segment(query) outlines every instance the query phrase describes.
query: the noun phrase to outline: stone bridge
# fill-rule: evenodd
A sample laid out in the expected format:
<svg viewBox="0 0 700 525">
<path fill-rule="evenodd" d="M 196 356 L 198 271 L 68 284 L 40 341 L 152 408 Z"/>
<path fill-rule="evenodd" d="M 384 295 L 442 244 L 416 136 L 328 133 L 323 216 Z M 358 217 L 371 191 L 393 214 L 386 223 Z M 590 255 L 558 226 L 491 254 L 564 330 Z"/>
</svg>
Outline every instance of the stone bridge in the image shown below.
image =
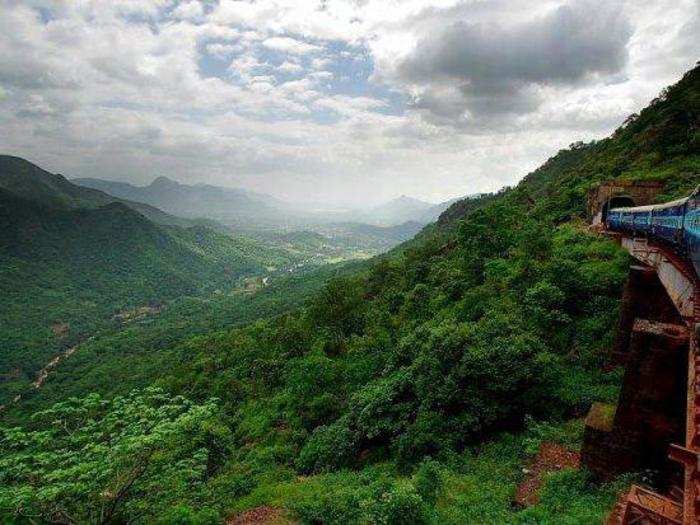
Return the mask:
<svg viewBox="0 0 700 525">
<path fill-rule="evenodd" d="M 700 524 L 700 351 L 698 342 L 700 322 L 700 287 L 696 273 L 689 261 L 666 246 L 618 233 L 605 231 L 635 258 L 623 294 L 619 321 L 611 356 L 612 361 L 625 367 L 621 392 L 616 406 L 595 403 L 587 416 L 582 455 L 582 462 L 600 479 L 609 479 L 624 472 L 645 471 L 652 473 L 657 493 L 635 485 L 621 498 L 609 519 L 609 524 Z M 608 209 L 622 205 L 644 205 L 652 202 L 662 189 L 655 183 L 629 184 L 615 182 L 602 185 L 589 193 L 589 212 L 592 222 L 604 231 L 604 220 Z"/>
</svg>

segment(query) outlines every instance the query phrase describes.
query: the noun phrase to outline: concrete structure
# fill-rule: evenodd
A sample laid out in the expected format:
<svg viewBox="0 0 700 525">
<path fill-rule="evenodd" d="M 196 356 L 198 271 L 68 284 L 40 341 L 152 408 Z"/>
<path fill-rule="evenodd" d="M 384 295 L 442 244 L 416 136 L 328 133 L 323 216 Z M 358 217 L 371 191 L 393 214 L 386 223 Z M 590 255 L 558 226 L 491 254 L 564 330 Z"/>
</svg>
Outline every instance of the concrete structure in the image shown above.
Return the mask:
<svg viewBox="0 0 700 525">
<path fill-rule="evenodd" d="M 656 474 L 655 484 L 660 493 L 653 493 L 639 487 L 633 487 L 621 501 L 610 518 L 610 523 L 700 524 L 700 352 L 698 342 L 700 322 L 700 288 L 697 275 L 689 262 L 664 246 L 651 244 L 646 240 L 610 233 L 638 262 L 632 267 L 623 296 L 620 319 L 611 358 L 614 362 L 626 364 L 623 385 L 617 406 L 594 405 L 587 419 L 581 461 L 602 479 L 627 471 L 649 469 Z M 592 194 L 598 215 L 604 216 L 606 190 Z M 648 199 L 655 190 L 648 188 Z"/>
<path fill-rule="evenodd" d="M 683 470 L 676 464 L 668 460 L 667 453 L 669 446 L 673 443 L 683 442 L 685 431 L 686 379 L 688 336 L 686 328 L 681 325 L 661 323 L 644 319 L 637 319 L 631 331 L 630 348 L 620 397 L 617 407 L 606 407 L 606 415 L 600 415 L 601 407 L 597 406 L 589 413 L 582 450 L 582 461 L 598 478 L 607 479 L 625 472 L 638 471 L 648 471 L 656 473 L 656 485 L 668 490 L 675 486 L 683 486 Z"/>
<path fill-rule="evenodd" d="M 645 319 L 665 323 L 679 323 L 683 322 L 654 269 L 646 265 L 635 264 L 630 267 L 628 278 L 623 291 L 618 324 L 613 345 L 611 358 L 612 364 L 621 365 L 626 364 L 630 346 L 630 338 L 632 334 L 634 324 L 637 319 Z"/>
<path fill-rule="evenodd" d="M 653 181 L 611 181 L 601 184 L 588 192 L 588 211 L 591 224 L 596 225 L 604 223 L 608 210 L 615 207 L 632 206 L 640 206 L 654 203 L 656 198 L 661 192 L 664 184 Z"/>
</svg>

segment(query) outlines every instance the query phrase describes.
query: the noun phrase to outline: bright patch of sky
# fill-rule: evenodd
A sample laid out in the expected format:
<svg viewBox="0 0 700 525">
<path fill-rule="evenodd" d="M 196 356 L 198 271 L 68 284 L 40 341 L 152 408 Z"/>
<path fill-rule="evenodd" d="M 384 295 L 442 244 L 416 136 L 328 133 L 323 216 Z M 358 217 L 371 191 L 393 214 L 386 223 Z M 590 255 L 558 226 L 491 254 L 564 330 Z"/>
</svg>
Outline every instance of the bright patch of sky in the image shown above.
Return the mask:
<svg viewBox="0 0 700 525">
<path fill-rule="evenodd" d="M 59 2 L 48 0 L 0 0 L 0 152 L 23 156 L 49 170 L 72 176 L 98 177 L 145 184 L 161 174 L 185 182 L 244 187 L 294 201 L 323 201 L 333 204 L 374 203 L 403 194 L 434 201 L 511 185 L 568 143 L 603 137 L 691 67 L 700 56 L 700 6 L 696 0 L 490 0 L 142 0 Z"/>
</svg>

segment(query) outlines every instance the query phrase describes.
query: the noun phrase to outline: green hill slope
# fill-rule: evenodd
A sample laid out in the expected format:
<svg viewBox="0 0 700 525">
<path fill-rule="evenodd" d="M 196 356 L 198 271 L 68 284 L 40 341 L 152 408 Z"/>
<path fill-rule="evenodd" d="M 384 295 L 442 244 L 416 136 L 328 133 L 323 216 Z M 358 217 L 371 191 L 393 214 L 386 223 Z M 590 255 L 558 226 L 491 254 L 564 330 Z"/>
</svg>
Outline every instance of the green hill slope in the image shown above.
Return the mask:
<svg viewBox="0 0 700 525">
<path fill-rule="evenodd" d="M 185 295 L 204 296 L 241 287 L 244 276 L 268 274 L 267 266 L 282 267 L 291 262 L 289 256 L 281 250 L 269 249 L 252 240 L 225 235 L 200 226 L 185 228 L 157 225 L 125 204 L 113 202 L 101 207 L 78 208 L 84 201 L 80 193 L 60 179 L 56 190 L 49 184 L 27 184 L 15 190 L 22 194 L 43 187 L 36 201 L 0 189 L 0 292 L 4 298 L 0 305 L 0 344 L 4 350 L 0 354 L 0 404 L 22 391 L 39 370 L 60 350 L 86 337 L 99 327 L 152 310 L 157 310 L 169 300 Z M 69 196 L 68 206 L 61 205 Z"/>
<path fill-rule="evenodd" d="M 196 224 L 193 221 L 170 215 L 153 206 L 116 197 L 95 189 L 79 186 L 68 181 L 63 175 L 50 173 L 22 158 L 6 155 L 0 155 L 0 188 L 33 202 L 42 204 L 47 207 L 70 208 L 85 208 L 89 209 L 104 206 L 111 203 L 119 202 L 140 213 L 154 222 L 165 225 L 190 226 Z"/>
<path fill-rule="evenodd" d="M 553 157 L 514 188 L 451 206 L 438 223 L 396 251 L 324 286 L 303 308 L 291 314 L 231 330 L 223 330 L 182 341 L 176 366 L 143 377 L 202 405 L 214 396 L 220 414 L 208 424 L 206 437 L 196 437 L 206 470 L 177 497 L 182 516 L 227 516 L 256 506 L 279 508 L 305 523 L 601 523 L 621 487 L 593 485 L 585 472 L 565 471 L 547 478 L 538 504 L 522 511 L 511 503 L 526 461 L 545 440 L 575 448 L 581 437 L 581 424 L 565 422 L 582 416 L 594 400 L 615 401 L 621 375 L 602 367 L 612 340 L 621 290 L 630 258 L 609 240 L 591 233 L 584 222 L 586 190 L 600 180 L 617 177 L 660 180 L 666 185 L 664 198 L 688 193 L 699 181 L 700 68 L 696 68 L 608 139 L 590 144 L 577 144 Z M 18 487 L 55 483 L 50 474 L 40 479 L 4 479 Z M 18 461 L 42 448 L 41 444 L 8 455 Z M 134 508 L 149 507 L 143 494 L 133 494 Z M 80 494 L 86 505 L 92 500 L 87 492 Z"/>
<path fill-rule="evenodd" d="M 560 420 L 583 415 L 594 400 L 616 400 L 619 373 L 602 369 L 612 338 L 619 298 L 630 259 L 614 243 L 590 233 L 584 221 L 587 189 L 608 178 L 655 179 L 665 183 L 664 199 L 688 193 L 699 183 L 700 68 L 696 68 L 608 139 L 562 151 L 512 189 L 451 207 L 439 222 L 414 241 L 355 276 L 333 281 L 297 315 L 191 342 L 192 356 L 166 384 L 201 400 L 214 393 L 230 411 L 235 443 L 225 479 L 234 485 L 237 472 L 260 472 L 229 504 L 234 510 L 262 504 L 284 505 L 310 522 L 332 514 L 338 522 L 372 521 L 370 508 L 394 497 L 416 513 L 415 522 L 452 523 L 564 522 L 591 523 L 601 520 L 615 495 L 587 484 L 585 474 L 560 477 L 541 506 L 519 514 L 510 507 L 508 498 L 521 476 L 519 461 L 527 451 L 523 442 L 503 440 L 490 453 L 501 460 L 474 459 L 468 451 L 502 432 L 522 429 L 528 416 L 540 421 L 523 437 L 536 443 L 548 435 L 562 440 Z M 423 459 L 438 459 L 433 489 L 425 491 Z M 287 471 L 312 476 L 290 483 Z M 477 477 L 469 468 L 484 468 Z M 376 483 L 378 492 L 363 488 Z M 353 501 L 365 501 L 360 511 Z M 494 500 L 485 494 L 504 494 Z"/>
</svg>

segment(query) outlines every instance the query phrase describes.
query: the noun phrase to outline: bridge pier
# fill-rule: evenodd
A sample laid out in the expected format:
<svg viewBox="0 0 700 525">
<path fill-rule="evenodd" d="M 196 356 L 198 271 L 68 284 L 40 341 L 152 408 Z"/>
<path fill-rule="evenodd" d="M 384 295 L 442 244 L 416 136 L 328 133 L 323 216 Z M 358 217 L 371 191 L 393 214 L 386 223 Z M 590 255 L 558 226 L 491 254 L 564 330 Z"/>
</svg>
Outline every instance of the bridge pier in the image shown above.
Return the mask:
<svg viewBox="0 0 700 525">
<path fill-rule="evenodd" d="M 636 318 L 629 335 L 629 343 L 625 353 L 626 365 L 622 389 L 617 406 L 594 405 L 587 419 L 582 450 L 582 461 L 599 479 L 606 480 L 625 472 L 647 470 L 655 473 L 657 486 L 667 488 L 683 485 L 683 474 L 678 465 L 667 458 L 667 450 L 672 443 L 682 442 L 685 434 L 686 378 L 689 339 L 687 328 L 683 325 L 665 323 Z"/>
<path fill-rule="evenodd" d="M 622 499 L 608 521 L 612 525 L 642 523 L 683 525 L 700 523 L 700 285 L 697 274 L 689 262 L 664 245 L 653 244 L 646 239 L 635 238 L 616 233 L 608 233 L 640 263 L 632 268 L 623 296 L 619 322 L 610 361 L 626 365 L 622 388 L 617 406 L 594 405 L 588 417 L 582 450 L 582 462 L 602 480 L 627 471 L 651 468 L 659 475 L 654 484 L 659 494 L 634 485 Z"/>
<path fill-rule="evenodd" d="M 622 365 L 626 363 L 630 347 L 630 339 L 636 319 L 644 319 L 668 323 L 683 323 L 683 319 L 679 315 L 673 303 L 668 296 L 664 287 L 653 268 L 643 265 L 637 264 L 630 267 L 627 281 L 624 287 L 620 309 L 620 315 L 610 358 L 611 364 Z"/>
</svg>

